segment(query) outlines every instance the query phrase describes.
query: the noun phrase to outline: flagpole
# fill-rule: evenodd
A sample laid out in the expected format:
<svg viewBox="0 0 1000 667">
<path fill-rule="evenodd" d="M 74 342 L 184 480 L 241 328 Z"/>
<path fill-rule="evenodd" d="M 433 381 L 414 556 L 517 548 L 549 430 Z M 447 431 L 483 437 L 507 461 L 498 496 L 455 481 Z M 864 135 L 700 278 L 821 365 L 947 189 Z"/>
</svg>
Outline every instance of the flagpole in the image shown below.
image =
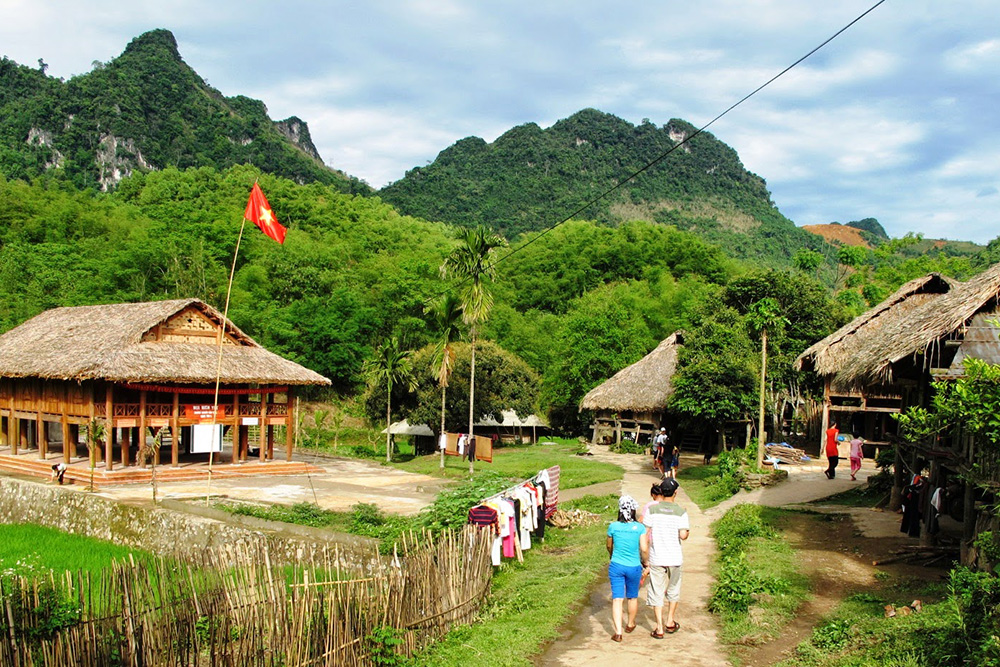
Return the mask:
<svg viewBox="0 0 1000 667">
<path fill-rule="evenodd" d="M 217 417 L 221 377 L 221 369 L 225 332 L 228 321 L 228 311 L 237 258 L 247 218 L 244 216 L 242 222 L 235 250 L 228 283 L 223 315 L 222 328 L 219 338 L 216 376 L 212 416 L 212 427 L 217 426 Z M 212 477 L 214 453 L 214 435 L 217 431 L 213 428 L 213 438 L 210 453 L 208 473 L 208 481 L 206 495 L 206 507 L 210 502 L 210 494 Z M 234 458 L 236 455 L 235 450 L 237 439 L 234 434 L 233 442 L 234 446 Z M 222 438 L 220 433 L 220 452 L 222 447 Z M 238 415 L 234 415 L 234 419 L 238 419 Z"/>
</svg>

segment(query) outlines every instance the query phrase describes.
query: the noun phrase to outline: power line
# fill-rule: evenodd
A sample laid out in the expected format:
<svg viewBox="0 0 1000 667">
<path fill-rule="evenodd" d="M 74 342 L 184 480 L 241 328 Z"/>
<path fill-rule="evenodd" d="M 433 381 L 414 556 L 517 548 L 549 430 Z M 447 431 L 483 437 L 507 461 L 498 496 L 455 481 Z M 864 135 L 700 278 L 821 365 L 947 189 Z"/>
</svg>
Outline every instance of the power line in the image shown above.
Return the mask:
<svg viewBox="0 0 1000 667">
<path fill-rule="evenodd" d="M 853 26 L 887 0 L 879 0 L 877 2 L 817 46 L 739 100 L 659 156 L 629 175 L 619 183 L 603 191 L 573 211 L 568 216 L 546 228 L 536 236 L 513 249 L 493 263 L 494 267 L 522 250 L 563 224 L 573 219 L 579 214 L 625 185 L 664 160 L 672 153 L 688 143 L 715 123 L 775 81 L 810 57 Z"/>
</svg>

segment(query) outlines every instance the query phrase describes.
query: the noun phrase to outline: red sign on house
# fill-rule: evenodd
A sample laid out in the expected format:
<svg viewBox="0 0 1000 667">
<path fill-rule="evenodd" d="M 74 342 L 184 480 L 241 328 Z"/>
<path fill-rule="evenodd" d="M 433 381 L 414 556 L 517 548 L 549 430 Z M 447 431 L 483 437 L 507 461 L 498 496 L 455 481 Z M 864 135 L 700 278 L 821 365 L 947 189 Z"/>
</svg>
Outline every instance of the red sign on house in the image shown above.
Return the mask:
<svg viewBox="0 0 1000 667">
<path fill-rule="evenodd" d="M 219 406 L 214 412 L 214 419 L 213 416 L 213 404 L 206 405 L 185 405 L 185 414 L 186 418 L 194 421 L 210 423 L 214 421 L 219 422 L 223 421 L 225 417 L 225 406 Z"/>
</svg>

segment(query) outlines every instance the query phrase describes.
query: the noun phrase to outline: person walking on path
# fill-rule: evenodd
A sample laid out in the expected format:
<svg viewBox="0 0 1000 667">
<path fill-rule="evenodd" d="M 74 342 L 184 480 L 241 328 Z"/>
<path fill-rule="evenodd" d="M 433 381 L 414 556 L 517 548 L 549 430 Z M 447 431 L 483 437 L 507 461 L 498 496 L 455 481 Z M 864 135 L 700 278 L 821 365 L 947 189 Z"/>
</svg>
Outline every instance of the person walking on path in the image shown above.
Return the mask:
<svg viewBox="0 0 1000 667">
<path fill-rule="evenodd" d="M 864 442 L 862 438 L 855 436 L 850 443 L 850 451 L 849 455 L 850 461 L 850 473 L 852 481 L 856 481 L 856 473 L 861 470 L 863 455 L 863 446 Z"/>
<path fill-rule="evenodd" d="M 831 480 L 835 478 L 835 470 L 839 462 L 839 454 L 838 437 L 839 431 L 837 427 L 837 423 L 834 421 L 826 431 L 826 442 L 825 453 L 828 459 L 828 467 L 825 472 L 826 477 Z"/>
<path fill-rule="evenodd" d="M 648 540 L 645 527 L 636 521 L 637 501 L 627 494 L 620 497 L 619 504 L 618 520 L 609 524 L 606 543 L 610 559 L 608 571 L 612 592 L 612 619 L 614 628 L 613 641 L 622 642 L 623 632 L 630 633 L 635 630 L 638 607 L 638 595 L 642 580 L 648 573 Z M 628 623 L 622 628 L 624 599 L 628 599 Z"/>
<path fill-rule="evenodd" d="M 665 633 L 673 633 L 681 628 L 675 617 L 680 598 L 683 556 L 680 544 L 689 537 L 689 519 L 685 510 L 674 501 L 679 485 L 673 478 L 666 478 L 660 482 L 657 502 L 650 506 L 643 517 L 643 524 L 650 530 L 649 567 L 649 586 L 647 590 L 647 604 L 654 609 L 655 627 L 651 634 L 654 639 L 663 639 Z M 664 624 L 663 614 L 664 598 L 667 604 L 667 618 Z"/>
<path fill-rule="evenodd" d="M 653 444 L 653 455 L 654 459 L 653 466 L 658 470 L 661 475 L 665 474 L 665 466 L 664 461 L 667 454 L 666 451 L 669 443 L 669 439 L 665 427 L 661 427 L 654 439 Z"/>
</svg>

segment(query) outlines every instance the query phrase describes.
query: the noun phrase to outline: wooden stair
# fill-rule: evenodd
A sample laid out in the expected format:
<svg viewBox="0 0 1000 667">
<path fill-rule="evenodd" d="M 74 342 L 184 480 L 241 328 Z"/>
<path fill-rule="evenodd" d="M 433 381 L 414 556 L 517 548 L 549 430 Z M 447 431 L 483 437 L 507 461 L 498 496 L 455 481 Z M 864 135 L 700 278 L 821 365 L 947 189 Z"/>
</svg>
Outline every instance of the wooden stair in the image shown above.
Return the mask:
<svg viewBox="0 0 1000 667">
<path fill-rule="evenodd" d="M 322 468 L 299 461 L 269 461 L 262 463 L 256 460 L 238 464 L 225 463 L 213 465 L 212 479 L 248 477 L 264 475 L 271 476 L 294 475 L 324 472 Z M 151 483 L 154 469 L 134 466 L 119 467 L 107 472 L 101 463 L 93 472 L 93 484 L 98 488 L 118 485 Z M 0 455 L 0 470 L 38 478 L 51 479 L 52 465 L 59 463 L 57 459 L 42 460 L 25 455 L 11 456 Z M 186 464 L 177 468 L 162 464 L 156 467 L 157 483 L 163 483 L 207 480 L 209 472 L 207 463 Z M 64 476 L 64 483 L 90 486 L 91 472 L 86 461 L 70 463 Z"/>
</svg>

